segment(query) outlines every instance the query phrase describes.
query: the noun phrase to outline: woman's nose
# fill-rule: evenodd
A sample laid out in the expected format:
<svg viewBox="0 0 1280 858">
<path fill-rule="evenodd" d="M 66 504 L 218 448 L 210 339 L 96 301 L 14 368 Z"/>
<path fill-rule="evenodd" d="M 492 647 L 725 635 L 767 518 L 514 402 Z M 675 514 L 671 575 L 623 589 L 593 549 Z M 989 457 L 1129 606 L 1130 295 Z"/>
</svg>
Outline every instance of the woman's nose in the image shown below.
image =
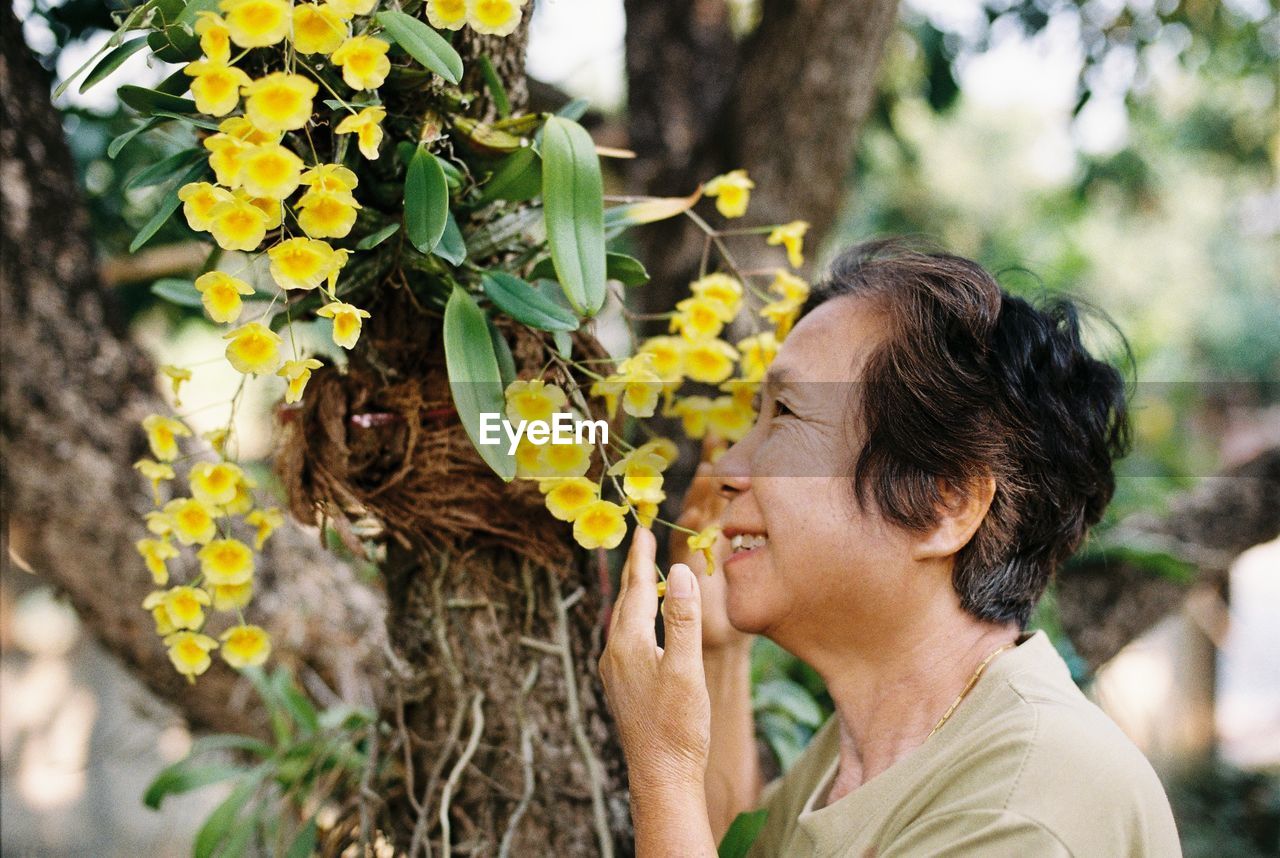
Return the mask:
<svg viewBox="0 0 1280 858">
<path fill-rule="evenodd" d="M 743 443 L 739 442 L 732 445 L 714 461 L 712 475 L 714 483 L 719 494 L 730 500 L 748 489 L 750 485 L 749 469 Z"/>
</svg>

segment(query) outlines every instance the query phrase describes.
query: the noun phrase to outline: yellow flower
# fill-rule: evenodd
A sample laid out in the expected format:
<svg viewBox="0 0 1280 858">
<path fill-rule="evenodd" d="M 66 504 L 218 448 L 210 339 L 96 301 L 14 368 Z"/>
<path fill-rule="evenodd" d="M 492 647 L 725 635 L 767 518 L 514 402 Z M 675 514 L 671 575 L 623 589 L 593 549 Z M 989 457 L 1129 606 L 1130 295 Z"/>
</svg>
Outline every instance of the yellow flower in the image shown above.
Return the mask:
<svg viewBox="0 0 1280 858">
<path fill-rule="evenodd" d="M 164 591 L 154 591 L 148 595 L 142 604 L 145 609 L 151 612 L 155 625 L 156 635 L 165 636 L 174 632 L 175 628 L 163 604 Z"/>
<path fill-rule="evenodd" d="M 311 190 L 304 194 L 297 202 L 298 211 L 297 216 L 299 224 L 307 235 L 313 238 L 342 238 L 348 235 L 356 219 L 356 211 L 361 207 L 350 193 L 342 192 Z"/>
<path fill-rule="evenodd" d="M 162 462 L 170 462 L 177 458 L 179 451 L 176 437 L 191 437 L 191 430 L 179 421 L 159 415 L 153 414 L 145 418 L 142 425 L 147 434 L 150 448 L 154 456 Z"/>
<path fill-rule="evenodd" d="M 293 33 L 292 39 L 295 48 L 298 52 L 306 54 L 330 54 L 340 46 L 347 34 L 347 27 L 344 18 L 337 9 L 328 4 L 322 5 L 307 3 L 301 3 L 294 6 L 292 15 Z"/>
<path fill-rule="evenodd" d="M 298 237 L 283 241 L 269 249 L 270 271 L 273 280 L 283 289 L 311 290 L 317 287 L 344 265 L 347 257 L 346 251 L 336 251 L 327 242 L 303 237 Z"/>
<path fill-rule="evenodd" d="M 204 623 L 204 607 L 210 604 L 210 595 L 202 589 L 188 586 L 177 586 L 165 591 L 156 592 L 149 595 L 143 604 L 143 608 L 152 609 L 157 603 L 163 607 L 174 629 L 197 629 Z"/>
<path fill-rule="evenodd" d="M 210 506 L 223 506 L 234 499 L 238 485 L 243 473 L 240 467 L 230 462 L 213 463 L 209 462 L 199 462 L 192 466 L 189 476 L 189 481 L 192 493 L 195 498 Z"/>
<path fill-rule="evenodd" d="M 176 670 L 181 674 L 187 676 L 189 682 L 194 683 L 194 677 L 203 674 L 212 663 L 208 653 L 219 645 L 214 639 L 206 635 L 188 631 L 180 631 L 168 635 L 162 640 L 169 649 L 169 657 Z"/>
<path fill-rule="evenodd" d="M 429 23 L 437 29 L 456 30 L 460 29 L 467 22 L 467 7 L 466 0 L 427 0 L 426 10 Z"/>
<path fill-rule="evenodd" d="M 260 551 L 268 538 L 284 523 L 283 513 L 277 508 L 273 508 L 254 510 L 245 517 L 245 523 L 256 528 L 254 548 Z"/>
<path fill-rule="evenodd" d="M 524 0 L 466 0 L 467 12 L 467 21 L 476 32 L 489 35 L 505 36 L 515 31 L 521 20 Z"/>
<path fill-rule="evenodd" d="M 720 339 L 710 338 L 690 342 L 685 351 L 684 374 L 692 380 L 707 383 L 719 383 L 730 376 L 739 353 L 729 344 Z"/>
<path fill-rule="evenodd" d="M 265 229 L 272 230 L 281 225 L 283 218 L 283 200 L 264 197 L 258 197 L 250 196 L 244 189 L 236 189 L 233 193 L 233 198 L 247 203 L 260 210 L 266 218 Z"/>
<path fill-rule="evenodd" d="M 159 505 L 160 499 L 159 486 L 161 482 L 174 479 L 176 474 L 170 465 L 157 462 L 148 458 L 144 458 L 135 463 L 133 467 L 151 482 L 153 492 L 154 502 Z"/>
<path fill-rule="evenodd" d="M 278 144 L 265 144 L 253 148 L 244 154 L 239 175 L 243 189 L 249 196 L 274 200 L 281 200 L 290 195 L 298 187 L 303 166 L 302 160 L 288 149 Z"/>
<path fill-rule="evenodd" d="M 181 368 L 167 364 L 159 366 L 160 371 L 170 379 L 174 398 L 175 405 L 180 406 L 180 387 L 185 381 L 189 381 L 192 377 L 192 373 L 190 369 Z"/>
<path fill-rule="evenodd" d="M 205 10 L 197 12 L 194 30 L 199 39 L 201 49 L 206 57 L 211 60 L 221 62 L 227 62 L 230 57 L 230 32 L 224 20 L 215 12 Z"/>
<path fill-rule="evenodd" d="M 625 513 L 626 507 L 604 500 L 597 500 L 590 503 L 580 511 L 574 521 L 573 537 L 580 546 L 590 549 L 600 547 L 611 549 L 616 547 L 622 540 L 626 533 Z"/>
<path fill-rule="evenodd" d="M 201 437 L 207 441 L 216 453 L 223 455 L 225 451 L 226 443 L 230 435 L 230 431 L 227 428 L 223 427 L 203 432 Z"/>
<path fill-rule="evenodd" d="M 663 380 L 653 369 L 654 355 L 649 352 L 640 352 L 620 362 L 615 373 L 592 384 L 591 395 L 605 397 L 607 409 L 611 417 L 615 414 L 619 395 L 622 394 L 624 412 L 639 417 L 648 417 L 653 415 L 659 397 L 663 389 Z"/>
<path fill-rule="evenodd" d="M 562 478 L 583 476 L 590 467 L 592 447 L 586 444 L 566 444 L 546 443 L 535 448 L 538 452 L 535 467 L 535 474 L 540 479 Z"/>
<path fill-rule="evenodd" d="M 784 245 L 789 263 L 793 268 L 800 268 L 803 264 L 803 238 L 809 227 L 807 222 L 800 220 L 796 220 L 774 228 L 769 234 L 766 240 L 767 245 Z"/>
<path fill-rule="evenodd" d="M 671 332 L 680 332 L 688 341 L 715 337 L 719 334 L 725 322 L 724 307 L 719 302 L 695 296 L 681 300 L 676 305 L 676 315 L 671 318 L 669 328 Z"/>
<path fill-rule="evenodd" d="M 780 269 L 775 272 L 775 278 L 769 287 L 769 291 L 779 295 L 785 300 L 799 305 L 804 303 L 810 292 L 810 286 L 801 278 L 784 270 Z"/>
<path fill-rule="evenodd" d="M 556 519 L 563 521 L 574 521 L 587 506 L 598 499 L 598 485 L 585 477 L 574 477 L 564 479 L 544 481 L 551 484 L 551 488 L 546 493 L 545 503 L 547 508 Z"/>
<path fill-rule="evenodd" d="M 288 35 L 290 27 L 290 5 L 284 0 L 221 0 L 219 8 L 225 15 L 225 21 L 231 40 L 241 48 L 263 47 L 278 43 Z"/>
<path fill-rule="evenodd" d="M 211 271 L 196 278 L 195 287 L 202 295 L 202 304 L 212 320 L 217 323 L 233 323 L 240 317 L 243 307 L 240 295 L 254 295 L 254 289 L 245 281 L 220 271 Z"/>
<path fill-rule="evenodd" d="M 211 213 L 210 230 L 217 244 L 225 250 L 237 250 L 252 251 L 256 249 L 263 239 L 267 230 L 268 216 L 246 199 L 234 198 L 214 206 Z"/>
<path fill-rule="evenodd" d="M 665 437 L 657 437 L 636 448 L 631 455 L 642 456 L 651 454 L 656 455 L 663 459 L 668 466 L 674 463 L 679 457 L 679 449 L 675 442 Z"/>
<path fill-rule="evenodd" d="M 244 474 L 237 486 L 236 494 L 232 501 L 222 507 L 224 515 L 239 515 L 249 512 L 253 507 L 254 501 L 251 488 L 256 487 L 257 483 Z"/>
<path fill-rule="evenodd" d="M 686 436 L 692 439 L 700 439 L 705 436 L 707 428 L 707 415 L 712 405 L 711 398 L 704 396 L 688 396 L 677 400 L 673 405 L 670 416 L 679 416 L 682 421 L 682 427 Z"/>
<path fill-rule="evenodd" d="M 694 296 L 719 305 L 721 321 L 728 323 L 737 315 L 743 293 L 742 284 L 736 279 L 724 273 L 713 273 L 700 278 L 692 283 L 690 288 Z"/>
<path fill-rule="evenodd" d="M 766 331 L 743 339 L 736 344 L 741 357 L 741 374 L 745 381 L 758 381 L 763 378 L 768 367 L 775 358 L 779 348 L 779 343 L 773 332 Z"/>
<path fill-rule="evenodd" d="M 554 415 L 567 405 L 567 396 L 561 388 L 553 384 L 549 385 L 540 379 L 513 381 L 505 390 L 506 413 L 509 420 L 514 423 L 518 423 L 522 420 L 551 422 Z"/>
<path fill-rule="evenodd" d="M 639 525 L 646 528 L 651 528 L 659 510 L 659 502 L 640 501 L 632 505 L 632 509 L 637 519 Z M 662 499 L 665 499 L 665 492 L 662 492 Z"/>
<path fill-rule="evenodd" d="M 657 454 L 647 453 L 639 455 L 634 452 L 609 467 L 608 475 L 624 474 L 623 493 L 630 502 L 659 502 L 663 495 L 663 471 L 667 466 L 667 461 Z"/>
<path fill-rule="evenodd" d="M 527 435 L 522 437 L 518 443 L 514 456 L 516 463 L 516 477 L 522 479 L 535 479 L 540 476 L 538 462 L 542 446 L 529 441 Z"/>
<path fill-rule="evenodd" d="M 335 134 L 356 133 L 361 154 L 367 159 L 376 160 L 379 156 L 379 147 L 383 138 L 383 131 L 380 124 L 386 115 L 385 109 L 377 106 L 365 107 L 357 113 L 346 117 L 334 129 Z"/>
<path fill-rule="evenodd" d="M 206 544 L 216 535 L 215 511 L 200 501 L 193 498 L 177 498 L 166 503 L 163 510 L 170 520 L 174 534 L 183 545 Z"/>
<path fill-rule="evenodd" d="M 775 338 L 780 341 L 787 336 L 798 317 L 801 305 L 793 301 L 783 298 L 765 305 L 759 310 L 759 315 L 767 320 L 775 326 Z"/>
<path fill-rule="evenodd" d="M 328 192 L 344 192 L 354 190 L 357 186 L 358 180 L 354 172 L 348 168 L 339 164 L 320 164 L 304 172 L 301 177 L 301 184 L 308 186 L 309 190 Z M 341 126 L 336 131 L 341 132 Z"/>
<path fill-rule="evenodd" d="M 328 5 L 332 7 L 343 17 L 348 19 L 355 16 L 368 14 L 372 11 L 376 4 L 376 0 L 329 0 Z"/>
<path fill-rule="evenodd" d="M 193 77 L 190 88 L 199 112 L 220 117 L 234 110 L 239 102 L 241 88 L 252 80 L 245 72 L 220 60 L 203 59 L 191 62 L 184 68 L 184 74 Z"/>
<path fill-rule="evenodd" d="M 246 118 L 237 116 L 225 119 L 219 125 L 220 133 L 207 137 L 202 145 L 211 152 L 209 161 L 218 183 L 232 189 L 239 187 L 240 182 L 239 175 L 242 157 L 253 146 L 279 142 L 280 134 L 273 134 L 258 129 Z"/>
<path fill-rule="evenodd" d="M 682 337 L 662 336 L 654 336 L 640 344 L 637 353 L 652 355 L 651 365 L 653 370 L 664 383 L 680 381 L 682 372 L 685 341 Z"/>
<path fill-rule="evenodd" d="M 167 559 L 179 556 L 179 551 L 168 540 L 151 538 L 139 539 L 135 544 L 136 549 L 144 559 L 147 568 L 153 576 L 154 581 L 158 586 L 168 583 L 169 575 L 166 564 Z"/>
<path fill-rule="evenodd" d="M 362 325 L 362 319 L 371 316 L 368 312 L 343 302 L 333 301 L 316 311 L 318 316 L 333 319 L 333 341 L 338 345 L 348 349 L 353 348 L 360 336 Z"/>
<path fill-rule="evenodd" d="M 204 546 L 196 555 L 200 561 L 202 572 L 209 584 L 216 585 L 235 585 L 244 583 L 252 578 L 254 570 L 254 562 L 253 553 L 247 545 L 237 539 L 216 539 Z"/>
<path fill-rule="evenodd" d="M 317 84 L 301 75 L 276 72 L 247 84 L 242 91 L 246 94 L 245 115 L 255 127 L 267 132 L 278 132 L 300 129 L 308 122 L 312 112 L 312 101 L 318 90 Z M 246 2 L 268 2 L 268 0 L 246 0 Z"/>
<path fill-rule="evenodd" d="M 727 218 L 735 218 L 744 215 L 748 206 L 750 192 L 755 186 L 744 169 L 737 169 L 725 174 L 714 177 L 704 187 L 703 191 L 706 196 L 716 198 L 716 207 L 720 214 Z"/>
<path fill-rule="evenodd" d="M 286 360 L 281 369 L 277 371 L 277 375 L 285 378 L 288 382 L 284 400 L 288 404 L 296 403 L 301 399 L 306 385 L 311 375 L 311 370 L 320 368 L 323 364 L 319 360 L 311 358 L 296 360 Z"/>
<path fill-rule="evenodd" d="M 215 585 L 211 587 L 213 608 L 220 611 L 228 611 L 242 608 L 251 601 L 253 590 L 253 583 L 251 580 L 237 585 Z"/>
<path fill-rule="evenodd" d="M 707 425 L 720 436 L 730 441 L 737 441 L 746 435 L 754 424 L 756 415 L 749 402 L 733 396 L 721 396 L 715 398 L 706 412 Z"/>
<path fill-rule="evenodd" d="M 228 629 L 221 635 L 222 647 L 222 656 L 227 663 L 236 668 L 261 665 L 265 662 L 271 651 L 270 637 L 261 627 L 254 625 L 239 625 Z"/>
<path fill-rule="evenodd" d="M 183 210 L 185 218 L 192 229 L 198 231 L 205 231 L 209 229 L 211 212 L 219 203 L 231 200 L 233 195 L 228 191 L 206 182 L 195 182 L 184 185 L 178 192 L 178 198 L 184 202 Z"/>
<path fill-rule="evenodd" d="M 165 536 L 173 532 L 173 525 L 169 518 L 163 511 L 157 510 L 153 510 L 143 514 L 145 519 L 148 531 L 158 536 Z"/>
<path fill-rule="evenodd" d="M 687 544 L 690 550 L 702 552 L 706 561 L 706 575 L 714 575 L 715 567 L 712 549 L 721 534 L 721 529 L 719 525 L 712 525 L 687 538 Z"/>
<path fill-rule="evenodd" d="M 342 67 L 343 78 L 347 85 L 356 90 L 374 90 L 381 86 L 390 70 L 390 62 L 386 55 L 389 49 L 389 43 L 370 36 L 355 36 L 348 39 L 336 50 L 332 53 L 331 59 L 333 63 Z"/>
<path fill-rule="evenodd" d="M 231 339 L 225 351 L 226 358 L 237 371 L 246 374 L 272 374 L 281 366 L 283 359 L 280 350 L 282 340 L 280 336 L 258 322 L 249 322 L 224 335 L 224 339 Z"/>
</svg>

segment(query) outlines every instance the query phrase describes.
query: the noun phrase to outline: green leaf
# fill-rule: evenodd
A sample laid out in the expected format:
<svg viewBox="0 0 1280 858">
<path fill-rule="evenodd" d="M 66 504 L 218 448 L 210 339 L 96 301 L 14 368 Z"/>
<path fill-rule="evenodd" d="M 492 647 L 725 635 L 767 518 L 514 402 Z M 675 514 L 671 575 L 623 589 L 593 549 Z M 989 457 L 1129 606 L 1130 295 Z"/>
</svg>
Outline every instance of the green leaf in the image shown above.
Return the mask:
<svg viewBox="0 0 1280 858">
<path fill-rule="evenodd" d="M 480 414 L 486 413 L 504 414 L 505 402 L 500 370 L 484 314 L 469 294 L 455 285 L 446 307 L 443 325 L 445 357 L 453 400 L 464 428 L 480 455 L 504 481 L 510 482 L 515 476 L 515 462 L 505 443 L 480 444 Z"/>
<path fill-rule="evenodd" d="M 440 240 L 445 228 L 449 211 L 447 182 L 438 160 L 423 145 L 419 145 L 410 161 L 406 175 L 404 201 L 406 233 L 411 243 L 422 253 L 430 253 Z"/>
<path fill-rule="evenodd" d="M 768 813 L 764 808 L 753 811 L 740 813 L 735 817 L 718 848 L 718 858 L 743 858 L 757 838 L 765 823 Z"/>
<path fill-rule="evenodd" d="M 207 158 L 207 153 L 204 149 L 192 148 L 177 153 L 147 167 L 131 178 L 124 186 L 125 191 L 152 186 L 158 184 L 171 176 Z"/>
<path fill-rule="evenodd" d="M 186 184 L 197 180 L 204 175 L 208 168 L 207 163 L 201 162 L 193 167 L 173 184 L 168 192 L 162 199 L 159 206 L 153 216 L 140 230 L 131 243 L 129 249 L 130 254 L 135 252 L 149 240 L 168 220 L 181 204 L 178 194 L 179 189 Z"/>
<path fill-rule="evenodd" d="M 149 115 L 159 111 L 180 114 L 191 114 L 197 112 L 196 103 L 191 100 L 155 90 L 133 85 L 123 85 L 116 91 L 122 102 L 140 113 Z"/>
<path fill-rule="evenodd" d="M 688 197 L 651 198 L 610 208 L 604 215 L 605 225 L 611 232 L 620 231 L 631 226 L 656 222 L 679 215 L 690 209 L 701 199 L 702 193 L 700 188 Z"/>
<path fill-rule="evenodd" d="M 531 146 L 517 151 L 503 159 L 483 189 L 476 203 L 483 205 L 499 199 L 515 202 L 522 202 L 533 198 L 540 192 L 542 183 L 542 163 L 536 152 Z"/>
<path fill-rule="evenodd" d="M 572 352 L 572 339 L 568 332 L 553 332 L 553 340 L 556 346 L 559 356 L 566 360 L 570 359 Z"/>
<path fill-rule="evenodd" d="M 183 63 L 192 61 L 200 57 L 201 53 L 198 40 L 191 31 L 179 24 L 174 23 L 151 32 L 146 38 L 147 42 L 156 58 L 169 63 Z"/>
<path fill-rule="evenodd" d="M 191 116 L 174 113 L 163 110 L 155 110 L 152 115 L 159 118 L 176 120 L 189 125 L 207 130 L 218 131 L 220 127 L 217 122 L 198 116 Z"/>
<path fill-rule="evenodd" d="M 318 714 L 314 706 L 298 688 L 294 683 L 290 673 L 282 667 L 277 669 L 272 681 L 287 710 L 304 735 L 313 735 L 319 728 Z"/>
<path fill-rule="evenodd" d="M 138 135 L 152 129 L 164 122 L 165 118 L 151 118 L 138 124 L 129 130 L 121 134 L 112 140 L 106 150 L 109 158 L 114 160 L 121 150 L 131 142 Z"/>
<path fill-rule="evenodd" d="M 211 858 L 234 831 L 243 831 L 248 825 L 236 825 L 237 817 L 257 792 L 268 768 L 264 765 L 246 773 L 245 777 L 234 788 L 224 801 L 216 807 L 196 834 L 193 850 L 194 858 Z M 233 849 L 222 850 L 222 855 L 235 854 Z"/>
<path fill-rule="evenodd" d="M 780 678 L 766 681 L 757 685 L 753 692 L 753 707 L 759 709 L 775 709 L 787 715 L 797 722 L 812 728 L 820 727 L 824 719 L 823 713 L 815 700 L 803 687 L 789 679 Z"/>
<path fill-rule="evenodd" d="M 316 853 L 317 837 L 317 818 L 313 815 L 295 837 L 285 853 L 284 858 L 308 858 Z"/>
<path fill-rule="evenodd" d="M 361 239 L 356 245 L 356 250 L 369 250 L 375 248 L 397 232 L 400 227 L 400 223 L 393 223 Z"/>
<path fill-rule="evenodd" d="M 254 737 L 240 734 L 214 734 L 196 739 L 192 744 L 187 755 L 188 760 L 199 755 L 219 751 L 226 751 L 231 750 L 250 753 L 262 757 L 268 756 L 271 752 L 271 747 L 261 740 Z"/>
<path fill-rule="evenodd" d="M 489 90 L 496 110 L 499 116 L 504 118 L 510 115 L 511 109 L 509 99 L 500 77 L 497 73 L 490 58 L 486 55 L 481 55 L 479 61 L 482 74 L 486 86 Z"/>
<path fill-rule="evenodd" d="M 186 793 L 204 786 L 220 782 L 244 774 L 247 770 L 242 767 L 216 763 L 194 764 L 187 758 L 162 770 L 147 788 L 143 797 L 144 804 L 151 809 L 158 809 L 166 796 Z"/>
<path fill-rule="evenodd" d="M 575 98 L 568 102 L 556 111 L 556 115 L 575 122 L 580 119 L 585 114 L 589 107 L 589 100 L 581 98 Z"/>
<path fill-rule="evenodd" d="M 509 273 L 498 271 L 487 271 L 481 276 L 482 289 L 497 307 L 518 321 L 536 329 L 550 331 L 571 331 L 579 328 L 579 320 L 576 315 L 539 294 L 529 283 Z"/>
<path fill-rule="evenodd" d="M 458 266 L 467 258 L 468 250 L 454 214 L 449 211 L 444 231 L 439 242 L 432 252 L 436 255 L 453 265 Z"/>
<path fill-rule="evenodd" d="M 606 279 L 621 281 L 626 286 L 638 286 L 648 282 L 649 278 L 647 271 L 639 260 L 622 253 L 608 252 L 606 256 Z M 545 257 L 537 262 L 529 275 L 534 278 L 546 278 L 554 280 L 555 272 L 553 261 L 550 257 Z"/>
<path fill-rule="evenodd" d="M 542 148 L 544 213 L 548 243 L 558 279 L 570 303 L 581 315 L 592 316 L 602 307 L 606 296 L 605 244 L 603 210 L 603 189 L 599 161 L 589 134 L 576 122 L 552 116 L 544 127 Z"/>
<path fill-rule="evenodd" d="M 147 44 L 147 37 L 139 36 L 120 45 L 108 53 L 93 69 L 85 78 L 79 88 L 79 92 L 83 94 L 90 88 L 103 80 L 118 68 L 127 59 Z"/>
<path fill-rule="evenodd" d="M 150 290 L 152 294 L 179 306 L 198 308 L 203 306 L 201 293 L 196 289 L 193 281 L 177 278 L 164 278 L 154 282 Z"/>
<path fill-rule="evenodd" d="M 454 85 L 460 82 L 463 72 L 462 59 L 450 44 L 433 29 L 423 22 L 402 12 L 390 10 L 377 14 L 376 19 L 397 44 L 421 64 Z"/>
<path fill-rule="evenodd" d="M 491 318 L 486 318 L 491 339 L 498 364 L 501 381 L 504 390 L 516 379 L 517 371 L 510 347 L 505 337 Z"/>
</svg>

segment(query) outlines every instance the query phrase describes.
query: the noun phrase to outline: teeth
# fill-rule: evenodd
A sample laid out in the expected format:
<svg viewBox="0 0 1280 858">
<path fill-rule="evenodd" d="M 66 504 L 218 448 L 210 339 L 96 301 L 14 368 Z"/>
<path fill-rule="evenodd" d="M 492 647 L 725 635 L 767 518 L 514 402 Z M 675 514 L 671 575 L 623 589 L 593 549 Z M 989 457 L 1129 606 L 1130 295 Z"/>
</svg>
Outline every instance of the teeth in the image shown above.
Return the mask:
<svg viewBox="0 0 1280 858">
<path fill-rule="evenodd" d="M 765 545 L 768 541 L 767 536 L 760 534 L 736 534 L 731 538 L 730 542 L 732 550 L 736 551 L 749 550 Z"/>
</svg>

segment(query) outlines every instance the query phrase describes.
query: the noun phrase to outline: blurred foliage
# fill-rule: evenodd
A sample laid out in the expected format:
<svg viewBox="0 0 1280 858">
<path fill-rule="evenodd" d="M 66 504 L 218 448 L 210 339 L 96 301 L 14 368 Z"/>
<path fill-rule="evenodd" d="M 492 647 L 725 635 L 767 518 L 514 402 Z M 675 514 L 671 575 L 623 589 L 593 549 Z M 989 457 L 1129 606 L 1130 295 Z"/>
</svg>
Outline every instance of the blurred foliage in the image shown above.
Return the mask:
<svg viewBox="0 0 1280 858">
<path fill-rule="evenodd" d="M 1185 858 L 1246 858 L 1280 855 L 1280 778 L 1274 773 L 1242 772 L 1219 761 L 1184 773 L 1169 783 L 1169 795 L 1179 827 Z"/>
</svg>

